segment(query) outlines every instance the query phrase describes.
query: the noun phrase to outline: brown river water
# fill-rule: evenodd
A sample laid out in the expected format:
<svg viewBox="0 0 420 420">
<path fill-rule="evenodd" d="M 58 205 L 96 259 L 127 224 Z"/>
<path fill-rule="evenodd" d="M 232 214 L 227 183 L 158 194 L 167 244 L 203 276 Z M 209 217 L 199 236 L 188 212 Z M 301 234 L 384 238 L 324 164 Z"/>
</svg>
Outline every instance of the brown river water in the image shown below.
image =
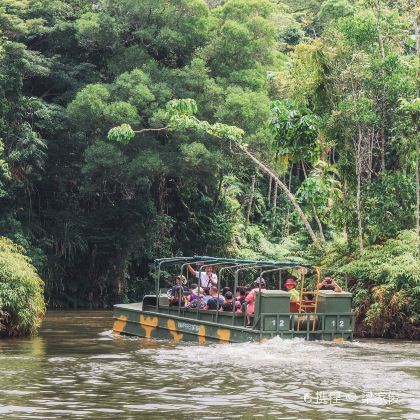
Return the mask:
<svg viewBox="0 0 420 420">
<path fill-rule="evenodd" d="M 0 340 L 0 418 L 85 419 L 101 419 L 194 418 L 201 419 L 229 418 L 310 419 L 420 419 L 420 342 L 364 340 L 340 344 L 273 339 L 263 343 L 219 344 L 204 345 L 151 340 L 114 335 L 111 330 L 112 320 L 110 312 L 88 311 L 49 311 L 38 337 Z"/>
</svg>

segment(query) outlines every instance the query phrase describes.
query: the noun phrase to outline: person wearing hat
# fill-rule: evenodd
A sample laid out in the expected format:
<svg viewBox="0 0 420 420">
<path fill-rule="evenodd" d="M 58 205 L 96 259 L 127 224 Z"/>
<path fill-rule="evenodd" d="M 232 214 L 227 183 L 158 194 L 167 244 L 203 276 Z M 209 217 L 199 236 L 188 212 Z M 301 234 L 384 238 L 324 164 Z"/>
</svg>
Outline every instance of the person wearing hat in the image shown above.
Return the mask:
<svg viewBox="0 0 420 420">
<path fill-rule="evenodd" d="M 300 296 L 298 291 L 296 289 L 296 281 L 292 278 L 288 278 L 285 283 L 284 285 L 286 289 L 290 294 L 290 301 L 292 302 L 296 302 L 300 300 Z"/>
<path fill-rule="evenodd" d="M 196 284 L 194 282 L 191 286 L 189 290 L 190 292 L 189 296 L 187 296 L 187 301 L 190 302 L 191 302 L 198 298 L 198 296 L 203 296 L 204 294 L 204 289 L 203 289 Z"/>
<path fill-rule="evenodd" d="M 324 278 L 320 284 L 319 286 L 319 290 L 329 290 L 337 292 L 341 292 L 342 290 L 340 286 L 336 283 L 332 277 L 333 276 L 328 275 L 324 277 Z"/>
<path fill-rule="evenodd" d="M 207 296 L 205 290 L 197 285 L 198 284 L 192 284 L 191 287 L 189 296 L 187 296 L 186 301 L 187 301 L 186 308 L 191 309 L 199 308 L 201 309 L 205 309 L 207 305 L 207 301 L 204 300 Z"/>
<path fill-rule="evenodd" d="M 185 297 L 188 293 L 189 295 L 189 290 L 186 286 L 187 280 L 184 275 L 180 275 L 176 277 L 175 284 L 170 290 L 169 297 L 169 305 L 172 306 L 178 306 L 181 302 L 181 306 L 185 306 Z"/>
<path fill-rule="evenodd" d="M 260 277 L 259 277 L 254 281 L 253 285 L 253 289 L 250 292 L 245 298 L 245 300 L 247 304 L 247 326 L 251 326 L 251 316 L 254 312 L 255 308 L 256 292 L 260 290 L 265 289 L 266 285 L 264 278 Z"/>
</svg>

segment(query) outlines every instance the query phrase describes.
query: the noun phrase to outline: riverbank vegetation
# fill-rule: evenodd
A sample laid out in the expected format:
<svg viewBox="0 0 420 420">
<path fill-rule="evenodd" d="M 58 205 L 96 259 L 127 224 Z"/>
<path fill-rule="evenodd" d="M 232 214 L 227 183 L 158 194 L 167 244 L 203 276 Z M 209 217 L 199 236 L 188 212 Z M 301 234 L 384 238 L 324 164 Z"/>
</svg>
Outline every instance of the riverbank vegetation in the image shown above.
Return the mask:
<svg viewBox="0 0 420 420">
<path fill-rule="evenodd" d="M 343 283 L 347 282 L 350 289 L 353 293 L 353 303 L 356 309 L 356 334 L 362 337 L 414 338 L 419 336 L 420 290 L 420 263 L 419 252 L 420 242 L 418 237 L 414 231 L 401 231 L 396 237 L 377 244 L 368 246 L 363 255 L 352 254 L 345 243 L 337 241 L 328 244 L 322 252 L 321 263 Z"/>
<path fill-rule="evenodd" d="M 11 337 L 30 334 L 34 334 L 40 326 L 45 310 L 43 283 L 29 259 L 23 254 L 24 250 L 8 239 L 0 236 L 0 337 L 4 336 Z"/>
<path fill-rule="evenodd" d="M 324 271 L 334 271 L 354 292 L 360 334 L 366 336 L 411 337 L 419 336 L 419 132 L 419 4 L 414 0 L 342 0 L 338 1 L 240 0 L 215 1 L 191 0 L 140 0 L 100 1 L 10 0 L 0 6 L 0 139 L 0 233 L 23 247 L 45 281 L 46 300 L 50 307 L 105 307 L 117 301 L 137 300 L 149 287 L 148 274 L 154 256 L 204 254 L 245 257 L 292 258 L 322 265 Z"/>
</svg>

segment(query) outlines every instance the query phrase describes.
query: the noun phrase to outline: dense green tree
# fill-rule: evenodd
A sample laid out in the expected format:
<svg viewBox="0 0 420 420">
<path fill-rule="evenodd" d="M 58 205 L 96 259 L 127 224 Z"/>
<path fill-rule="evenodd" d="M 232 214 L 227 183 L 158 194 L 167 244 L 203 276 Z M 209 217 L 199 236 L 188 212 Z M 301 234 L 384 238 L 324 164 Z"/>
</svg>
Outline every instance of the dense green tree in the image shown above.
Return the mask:
<svg viewBox="0 0 420 420">
<path fill-rule="evenodd" d="M 43 283 L 30 261 L 24 254 L 22 248 L 18 246 L 8 239 L 1 237 L 0 240 L 0 336 L 6 336 L 10 337 L 28 334 L 35 334 L 40 325 L 45 312 L 45 306 L 43 294 Z"/>
<path fill-rule="evenodd" d="M 364 249 L 369 257 L 371 247 L 397 237 L 402 230 L 419 229 L 418 98 L 419 13 L 413 1 L 347 1 L 231 0 L 206 2 L 202 0 L 100 0 L 94 3 L 84 0 L 9 0 L 0 4 L 0 233 L 22 246 L 44 279 L 49 306 L 103 306 L 126 299 L 137 299 L 147 290 L 149 266 L 154 256 L 202 254 L 282 258 L 299 254 L 309 259 L 308 246 L 313 252 L 312 262 L 319 262 L 330 247 L 340 249 L 346 258 L 359 258 Z M 356 292 L 372 287 L 362 282 Z M 372 305 L 380 301 L 372 297 L 367 304 Z M 378 324 L 369 333 L 381 331 Z M 371 317 L 366 310 L 360 317 Z"/>
</svg>

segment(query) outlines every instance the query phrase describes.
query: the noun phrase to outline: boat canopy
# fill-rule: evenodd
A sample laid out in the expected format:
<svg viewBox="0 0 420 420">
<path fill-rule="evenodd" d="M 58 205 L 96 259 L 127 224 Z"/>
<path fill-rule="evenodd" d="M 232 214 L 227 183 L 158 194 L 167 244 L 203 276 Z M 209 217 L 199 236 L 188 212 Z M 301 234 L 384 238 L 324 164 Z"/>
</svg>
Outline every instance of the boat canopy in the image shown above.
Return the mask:
<svg viewBox="0 0 420 420">
<path fill-rule="evenodd" d="M 221 258 L 206 256 L 195 256 L 191 257 L 176 257 L 156 259 L 154 261 L 155 266 L 159 267 L 164 264 L 172 265 L 181 264 L 195 263 L 202 262 L 209 264 L 228 264 L 247 265 L 262 266 L 285 267 L 302 267 L 311 268 L 312 266 L 298 262 L 286 261 L 259 260 L 245 259 L 239 259 Z"/>
</svg>

